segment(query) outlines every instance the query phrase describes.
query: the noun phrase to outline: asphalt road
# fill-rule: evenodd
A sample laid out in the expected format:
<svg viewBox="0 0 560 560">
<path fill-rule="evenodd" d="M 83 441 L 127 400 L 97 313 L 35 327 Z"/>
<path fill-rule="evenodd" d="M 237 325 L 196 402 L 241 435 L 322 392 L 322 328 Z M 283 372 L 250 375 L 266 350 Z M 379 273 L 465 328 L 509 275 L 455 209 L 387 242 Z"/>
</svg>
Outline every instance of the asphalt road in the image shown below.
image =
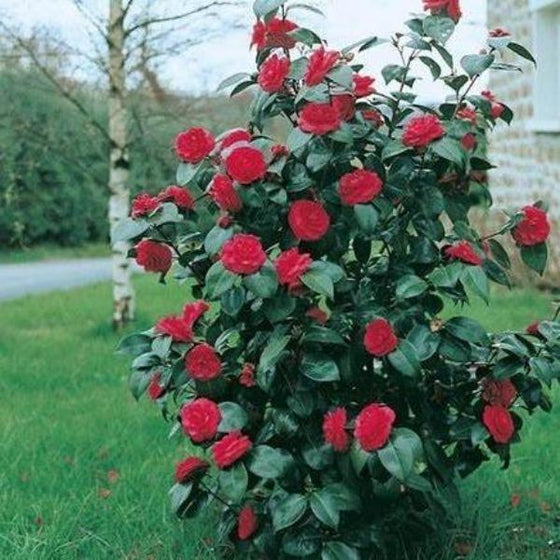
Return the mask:
<svg viewBox="0 0 560 560">
<path fill-rule="evenodd" d="M 97 258 L 93 259 L 81 259 L 61 261 L 53 261 L 18 264 L 6 264 L 0 265 L 0 300 L 14 299 L 26 295 L 54 291 L 65 290 L 110 279 L 111 275 L 111 260 L 107 258 Z"/>
</svg>

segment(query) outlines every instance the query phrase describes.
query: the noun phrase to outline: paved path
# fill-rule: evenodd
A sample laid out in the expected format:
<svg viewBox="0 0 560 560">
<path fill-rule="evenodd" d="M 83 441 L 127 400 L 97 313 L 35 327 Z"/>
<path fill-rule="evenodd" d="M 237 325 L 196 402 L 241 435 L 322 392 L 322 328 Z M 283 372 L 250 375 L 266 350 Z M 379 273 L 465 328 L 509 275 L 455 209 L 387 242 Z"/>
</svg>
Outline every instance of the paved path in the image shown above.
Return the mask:
<svg viewBox="0 0 560 560">
<path fill-rule="evenodd" d="M 14 299 L 30 294 L 61 290 L 66 290 L 76 287 L 110 279 L 111 275 L 111 260 L 107 258 L 96 258 L 94 259 L 83 259 L 16 264 L 6 264 L 0 265 L 0 300 Z"/>
</svg>

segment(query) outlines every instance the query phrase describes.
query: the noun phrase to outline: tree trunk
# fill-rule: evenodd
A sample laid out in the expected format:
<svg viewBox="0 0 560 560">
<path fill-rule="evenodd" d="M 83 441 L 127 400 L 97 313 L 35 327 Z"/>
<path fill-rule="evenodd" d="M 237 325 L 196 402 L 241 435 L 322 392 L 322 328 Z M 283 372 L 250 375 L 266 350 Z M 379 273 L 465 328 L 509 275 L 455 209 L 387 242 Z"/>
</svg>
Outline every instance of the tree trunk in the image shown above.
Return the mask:
<svg viewBox="0 0 560 560">
<path fill-rule="evenodd" d="M 126 88 L 124 43 L 125 39 L 124 26 L 124 13 L 122 0 L 110 0 L 110 13 L 108 30 L 109 66 L 109 125 L 110 147 L 109 184 L 110 195 L 108 213 L 111 233 L 120 221 L 126 219 L 129 213 L 130 195 L 128 183 L 130 172 L 128 133 L 128 119 L 126 107 Z M 125 242 L 112 242 L 113 319 L 114 329 L 120 329 L 134 318 L 135 297 L 131 279 L 130 265 L 127 256 L 129 244 Z"/>
</svg>

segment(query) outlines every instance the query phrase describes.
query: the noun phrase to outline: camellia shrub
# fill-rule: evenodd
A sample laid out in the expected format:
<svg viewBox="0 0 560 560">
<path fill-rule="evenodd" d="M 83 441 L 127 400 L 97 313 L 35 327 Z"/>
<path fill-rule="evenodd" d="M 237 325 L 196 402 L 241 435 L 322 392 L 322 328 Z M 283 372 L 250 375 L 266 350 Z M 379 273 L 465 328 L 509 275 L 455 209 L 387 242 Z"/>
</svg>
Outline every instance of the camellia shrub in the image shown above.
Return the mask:
<svg viewBox="0 0 560 560">
<path fill-rule="evenodd" d="M 256 0 L 253 40 L 258 72 L 233 76 L 224 83 L 234 94 L 252 85 L 255 91 L 249 126 L 216 136 L 202 128 L 192 128 L 178 135 L 174 146 L 180 162 L 176 183 L 157 196 L 141 195 L 134 202 L 131 219 L 120 226 L 116 236 L 134 241 L 131 254 L 144 269 L 166 276 L 171 271 L 191 292 L 182 311 L 160 319 L 151 330 L 125 338 L 120 349 L 135 356 L 130 385 L 136 398 L 147 391 L 187 450 L 176 471 L 170 499 L 179 516 L 219 515 L 218 549 L 245 558 L 369 559 L 380 553 L 404 527 L 408 540 L 445 520 L 457 505 L 456 479 L 467 476 L 496 454 L 507 467 L 513 445 L 520 441 L 523 425 L 537 409 L 551 410 L 547 389 L 560 374 L 560 322 L 543 320 L 520 332 L 489 333 L 475 319 L 449 313 L 476 297 L 488 301 L 490 283 L 508 286 L 509 258 L 499 239 L 512 236 L 526 265 L 540 273 L 545 270 L 550 224 L 542 202 L 505 215 L 502 229 L 484 238 L 469 223 L 469 210 L 483 198 L 491 202 L 484 175 L 492 166 L 485 156 L 486 135 L 501 121 L 511 122 L 512 110 L 489 92 L 475 93 L 477 81 L 487 69 L 513 71 L 518 68 L 502 58 L 506 50 L 532 61 L 531 55 L 504 30 L 493 30 L 482 52 L 455 60 L 445 46 L 461 16 L 458 1 L 423 0 L 424 11 L 407 22 L 408 31 L 389 40 L 403 62 L 383 68 L 384 87 L 353 61 L 355 54 L 384 42 L 371 37 L 342 50 L 329 49 L 315 33 L 295 22 L 296 10 L 282 0 Z M 448 99 L 437 109 L 416 104 L 414 72 L 423 65 L 451 91 Z M 283 118 L 291 129 L 285 145 L 263 134 L 264 126 L 273 117 Z"/>
</svg>

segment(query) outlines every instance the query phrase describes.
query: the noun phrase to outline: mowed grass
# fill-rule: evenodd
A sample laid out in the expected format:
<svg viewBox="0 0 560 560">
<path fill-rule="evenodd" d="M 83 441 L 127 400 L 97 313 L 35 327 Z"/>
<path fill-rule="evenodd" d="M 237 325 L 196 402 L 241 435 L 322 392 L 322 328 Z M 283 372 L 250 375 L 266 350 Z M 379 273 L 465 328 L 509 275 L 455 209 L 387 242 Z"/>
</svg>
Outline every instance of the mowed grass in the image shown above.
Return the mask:
<svg viewBox="0 0 560 560">
<path fill-rule="evenodd" d="M 90 243 L 75 247 L 63 247 L 51 245 L 41 245 L 32 247 L 16 248 L 0 248 L 0 264 L 19 264 L 29 262 L 45 261 L 62 260 L 84 258 L 91 258 L 110 257 L 111 253 L 110 248 L 106 243 Z"/>
<path fill-rule="evenodd" d="M 169 512 L 166 493 L 171 484 L 175 462 L 187 452 L 186 443 L 167 439 L 168 429 L 154 406 L 147 402 L 135 403 L 127 389 L 128 360 L 113 353 L 119 337 L 110 330 L 110 287 L 104 284 L 69 292 L 37 296 L 0 305 L 0 431 L 0 558 L 9 560 L 122 558 L 140 560 L 216 560 L 211 547 L 212 526 L 208 519 L 179 523 Z M 552 415 L 540 414 L 526 426 L 523 443 L 515 447 L 511 469 L 502 474 L 496 461 L 486 466 L 462 484 L 464 508 L 456 530 L 433 537 L 416 559 L 457 558 L 459 554 L 476 560 L 559 558 L 560 465 L 560 406 Z M 492 329 L 521 328 L 533 319 L 551 315 L 551 297 L 533 292 L 496 293 L 491 309 L 477 304 L 468 311 Z M 179 310 L 187 297 L 187 289 L 171 284 L 163 288 L 152 277 L 137 278 L 140 313 L 134 329 L 148 328 L 159 315 Z"/>
</svg>

